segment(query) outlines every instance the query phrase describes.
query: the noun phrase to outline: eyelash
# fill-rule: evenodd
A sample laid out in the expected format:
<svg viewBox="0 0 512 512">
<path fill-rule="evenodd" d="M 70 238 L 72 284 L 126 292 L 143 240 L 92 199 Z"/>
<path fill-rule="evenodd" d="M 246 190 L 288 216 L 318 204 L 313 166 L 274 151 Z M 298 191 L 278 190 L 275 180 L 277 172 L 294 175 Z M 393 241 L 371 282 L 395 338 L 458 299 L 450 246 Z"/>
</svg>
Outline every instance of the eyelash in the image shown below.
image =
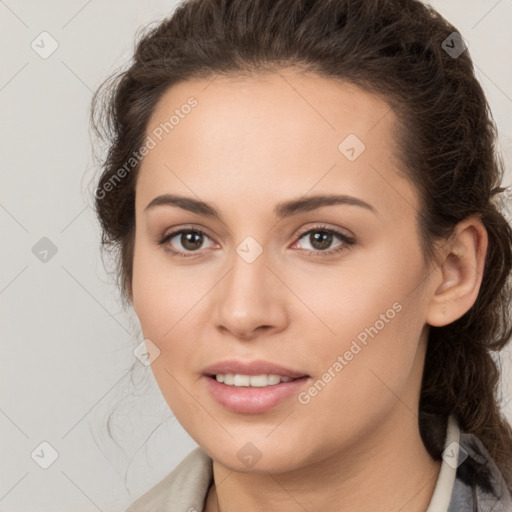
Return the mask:
<svg viewBox="0 0 512 512">
<path fill-rule="evenodd" d="M 343 243 L 343 244 L 334 249 L 324 251 L 318 250 L 310 250 L 308 256 L 312 258 L 321 257 L 331 257 L 349 250 L 356 243 L 355 239 L 344 234 L 334 229 L 321 225 L 309 229 L 301 233 L 297 236 L 297 240 L 301 240 L 304 236 L 317 231 L 337 236 Z M 174 231 L 166 235 L 159 240 L 158 244 L 173 255 L 186 258 L 196 256 L 200 251 L 189 251 L 188 254 L 182 251 L 176 250 L 167 245 L 169 241 L 177 235 L 190 232 L 197 233 L 209 238 L 208 234 L 199 228 L 189 228 Z M 310 256 L 312 252 L 315 256 Z"/>
</svg>

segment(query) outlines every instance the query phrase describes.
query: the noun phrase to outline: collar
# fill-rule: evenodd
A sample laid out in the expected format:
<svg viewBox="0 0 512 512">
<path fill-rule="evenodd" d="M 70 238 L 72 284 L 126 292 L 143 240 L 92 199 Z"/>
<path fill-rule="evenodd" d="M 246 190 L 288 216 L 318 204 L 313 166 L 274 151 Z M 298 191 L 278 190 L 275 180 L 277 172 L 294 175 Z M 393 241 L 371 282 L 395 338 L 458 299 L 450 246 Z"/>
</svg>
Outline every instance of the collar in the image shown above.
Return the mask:
<svg viewBox="0 0 512 512">
<path fill-rule="evenodd" d="M 441 468 L 431 500 L 426 512 L 512 512 L 512 498 L 502 475 L 486 449 L 476 436 L 461 431 L 458 421 L 451 414 L 448 418 Z M 213 460 L 199 447 L 194 450 L 169 474 L 130 506 L 125 512 L 164 512 L 170 510 L 180 510 L 188 512 L 203 512 L 204 503 L 213 478 Z"/>
<path fill-rule="evenodd" d="M 460 429 L 458 423 L 451 414 L 448 419 L 446 435 L 443 454 L 443 458 L 437 482 L 429 505 L 426 512 L 447 512 L 451 498 L 452 492 L 456 477 L 457 463 L 459 457 L 460 439 Z"/>
</svg>

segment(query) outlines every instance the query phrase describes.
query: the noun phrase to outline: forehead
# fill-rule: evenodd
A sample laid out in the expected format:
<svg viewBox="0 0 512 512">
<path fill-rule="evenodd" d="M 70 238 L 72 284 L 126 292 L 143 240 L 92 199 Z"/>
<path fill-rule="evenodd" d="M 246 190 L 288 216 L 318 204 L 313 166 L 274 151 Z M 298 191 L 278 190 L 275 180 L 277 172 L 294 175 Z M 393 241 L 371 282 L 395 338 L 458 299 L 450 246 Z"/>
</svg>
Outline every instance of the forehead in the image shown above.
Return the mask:
<svg viewBox="0 0 512 512">
<path fill-rule="evenodd" d="M 156 106 L 146 129 L 146 135 L 154 140 L 155 146 L 143 159 L 137 186 L 137 201 L 146 203 L 158 194 L 174 192 L 198 196 L 205 200 L 215 194 L 215 202 L 232 201 L 236 198 L 256 208 L 263 200 L 276 203 L 294 196 L 314 193 L 336 192 L 362 196 L 377 207 L 384 202 L 383 191 L 396 207 L 394 213 L 400 215 L 399 209 L 416 204 L 416 195 L 409 182 L 399 177 L 394 136 L 396 125 L 395 114 L 384 100 L 349 83 L 323 78 L 313 74 L 299 74 L 290 69 L 278 72 L 248 77 L 220 77 L 182 82 L 168 89 Z"/>
<path fill-rule="evenodd" d="M 394 122 L 394 115 L 387 103 L 377 96 L 368 93 L 353 84 L 324 78 L 314 74 L 300 74 L 290 69 L 245 77 L 216 76 L 207 80 L 197 80 L 182 82 L 168 89 L 157 104 L 146 130 L 148 134 L 169 121 L 173 113 L 180 114 L 180 110 L 188 111 L 172 121 L 172 128 L 163 134 L 170 146 L 177 135 L 190 136 L 192 131 L 195 138 L 211 149 L 231 140 L 258 142 L 266 146 L 286 142 L 290 144 L 300 141 L 301 145 L 295 148 L 298 154 L 305 143 L 317 144 L 321 141 L 333 146 L 350 131 L 362 139 L 369 139 L 373 130 L 380 124 L 376 137 L 391 136 L 389 129 Z M 190 109 L 186 106 L 190 98 L 194 98 L 198 104 Z"/>
</svg>

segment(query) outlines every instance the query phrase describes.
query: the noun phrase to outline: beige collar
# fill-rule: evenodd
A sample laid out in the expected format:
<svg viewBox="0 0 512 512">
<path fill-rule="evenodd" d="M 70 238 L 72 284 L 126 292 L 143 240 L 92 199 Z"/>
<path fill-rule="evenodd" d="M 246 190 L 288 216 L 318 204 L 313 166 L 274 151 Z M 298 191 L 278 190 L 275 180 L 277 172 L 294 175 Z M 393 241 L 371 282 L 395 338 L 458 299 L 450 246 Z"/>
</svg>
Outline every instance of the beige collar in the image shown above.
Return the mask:
<svg viewBox="0 0 512 512">
<path fill-rule="evenodd" d="M 455 480 L 459 453 L 459 449 L 460 429 L 454 417 L 451 415 L 448 417 L 447 430 L 443 454 L 443 458 L 437 482 L 428 508 L 426 512 L 447 512 L 451 497 Z"/>
</svg>

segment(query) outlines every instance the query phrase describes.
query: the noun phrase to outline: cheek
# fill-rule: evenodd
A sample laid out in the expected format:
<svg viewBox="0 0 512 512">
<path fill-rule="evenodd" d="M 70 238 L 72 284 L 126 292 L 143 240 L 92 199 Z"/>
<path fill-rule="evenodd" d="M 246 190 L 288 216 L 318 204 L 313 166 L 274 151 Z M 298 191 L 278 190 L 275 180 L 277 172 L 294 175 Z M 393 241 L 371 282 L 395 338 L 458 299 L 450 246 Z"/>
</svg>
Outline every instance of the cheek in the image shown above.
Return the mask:
<svg viewBox="0 0 512 512">
<path fill-rule="evenodd" d="M 134 309 L 139 319 L 145 337 L 150 338 L 154 337 L 156 342 L 161 339 L 166 339 L 172 332 L 173 326 L 190 310 L 200 291 L 197 282 L 192 282 L 189 276 L 184 272 L 172 267 L 166 259 L 162 250 L 153 248 L 147 243 L 136 242 L 134 252 L 132 285 Z"/>
<path fill-rule="evenodd" d="M 158 251 L 142 246 L 136 247 L 134 255 L 133 276 L 133 298 L 134 308 L 140 323 L 144 338 L 151 340 L 161 352 L 151 366 L 152 370 L 165 398 L 176 402 L 179 392 L 180 386 L 171 376 L 175 376 L 181 384 L 190 383 L 196 377 L 198 342 L 200 335 L 198 315 L 204 315 L 204 299 L 212 285 L 208 280 L 197 278 L 197 272 L 192 271 L 193 267 L 173 267 Z"/>
<path fill-rule="evenodd" d="M 315 268 L 311 266 L 299 266 L 287 272 L 284 282 L 293 283 L 294 301 L 296 305 L 291 323 L 303 324 L 307 322 L 310 332 L 316 331 L 315 339 L 310 339 L 314 349 L 342 352 L 349 349 L 351 340 L 357 339 L 362 343 L 372 339 L 391 338 L 391 344 L 399 342 L 401 330 L 411 325 L 402 319 L 408 315 L 414 316 L 420 309 L 416 294 L 411 292 L 416 289 L 424 277 L 424 270 L 418 255 L 406 255 L 402 250 L 395 250 L 396 244 L 379 244 L 381 245 L 354 254 L 340 261 L 338 268 L 319 265 Z"/>
<path fill-rule="evenodd" d="M 155 258 L 155 252 L 142 247 L 137 247 L 134 254 L 133 277 L 133 299 L 134 309 L 139 320 L 143 336 L 157 346 L 160 351 L 159 356 L 151 363 L 151 368 L 162 395 L 175 415 L 189 420 L 201 416 L 196 404 L 184 390 L 184 388 L 191 389 L 191 370 L 194 366 L 194 350 L 198 350 L 193 341 L 193 326 L 190 322 L 193 317 L 193 306 L 199 299 L 200 290 L 188 280 L 183 279 L 177 271 L 165 266 Z M 187 428 L 194 428 L 191 424 Z"/>
<path fill-rule="evenodd" d="M 418 286 L 425 274 L 420 259 L 407 258 L 402 254 L 380 254 L 380 265 L 376 266 L 369 261 L 358 263 L 358 268 L 352 267 L 350 272 L 331 273 L 329 279 L 301 280 L 303 286 L 296 286 L 294 290 L 308 305 L 310 310 L 303 315 L 307 315 L 309 330 L 300 319 L 306 351 L 311 355 L 311 363 L 320 382 L 303 398 L 321 415 L 328 411 L 336 416 L 345 415 L 349 410 L 354 418 L 363 414 L 362 405 L 374 411 L 396 401 L 396 395 L 404 392 L 411 374 L 417 353 L 418 343 L 424 323 L 424 305 L 421 299 L 422 287 Z M 332 404 L 344 404 L 338 408 Z"/>
<path fill-rule="evenodd" d="M 317 371 L 314 382 L 298 396 L 298 420 L 312 437 L 323 437 L 325 446 L 337 445 L 348 439 L 352 445 L 367 437 L 372 431 L 385 422 L 391 411 L 404 405 L 414 411 L 415 406 L 411 397 L 416 395 L 418 376 L 416 372 L 417 341 L 419 334 L 409 326 L 415 322 L 415 310 L 402 302 L 402 307 L 387 324 L 376 315 L 367 315 L 358 321 L 350 316 L 340 318 L 338 327 L 343 328 L 343 318 L 346 324 L 350 324 L 356 336 L 341 336 L 328 344 L 318 343 L 310 355 Z M 386 313 L 388 304 L 384 301 L 384 308 L 377 307 L 375 313 Z M 298 436 L 291 430 L 287 435 L 292 439 Z M 301 439 L 295 439 L 300 446 Z M 364 326 L 360 330 L 358 323 Z M 313 424 L 311 418 L 317 419 Z"/>
</svg>

